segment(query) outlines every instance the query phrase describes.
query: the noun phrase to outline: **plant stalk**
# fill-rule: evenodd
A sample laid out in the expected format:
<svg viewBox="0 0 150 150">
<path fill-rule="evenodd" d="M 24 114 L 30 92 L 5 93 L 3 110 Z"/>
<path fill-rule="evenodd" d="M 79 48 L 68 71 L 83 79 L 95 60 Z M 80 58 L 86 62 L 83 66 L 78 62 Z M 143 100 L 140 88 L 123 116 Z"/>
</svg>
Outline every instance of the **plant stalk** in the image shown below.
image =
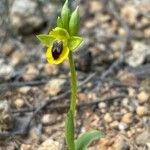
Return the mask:
<svg viewBox="0 0 150 150">
<path fill-rule="evenodd" d="M 65 128 L 66 140 L 68 146 L 68 150 L 75 150 L 75 144 L 74 129 L 74 119 L 75 115 L 76 103 L 77 85 L 76 80 L 76 75 L 74 62 L 73 57 L 72 51 L 70 51 L 69 54 L 68 58 L 69 57 L 70 68 L 71 76 L 71 99 L 69 112 L 68 112 L 65 124 Z"/>
<path fill-rule="evenodd" d="M 72 90 L 71 99 L 70 110 L 71 110 L 73 114 L 73 118 L 75 116 L 76 104 L 77 90 L 77 84 L 76 77 L 75 64 L 74 63 L 72 51 L 70 51 L 69 56 L 70 69 L 71 75 L 71 92 Z"/>
</svg>

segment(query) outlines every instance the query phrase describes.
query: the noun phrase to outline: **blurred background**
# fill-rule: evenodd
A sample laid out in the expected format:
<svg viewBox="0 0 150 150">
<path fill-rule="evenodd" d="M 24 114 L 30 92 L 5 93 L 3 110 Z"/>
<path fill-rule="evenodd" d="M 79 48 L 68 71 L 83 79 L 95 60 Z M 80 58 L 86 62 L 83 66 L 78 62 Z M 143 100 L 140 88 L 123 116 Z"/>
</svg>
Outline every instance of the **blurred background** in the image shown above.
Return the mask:
<svg viewBox="0 0 150 150">
<path fill-rule="evenodd" d="M 76 137 L 85 132 L 95 129 L 103 131 L 107 136 L 93 143 L 89 146 L 88 150 L 150 150 L 150 50 L 150 0 L 144 0 L 73 0 L 71 6 L 74 9 L 78 4 L 80 7 L 80 35 L 84 38 L 84 42 L 79 49 L 74 53 L 78 82 L 78 94 L 77 96 L 78 102 L 76 118 Z M 45 55 L 46 48 L 36 39 L 36 34 L 47 33 L 56 26 L 56 20 L 60 13 L 64 1 L 60 0 L 0 0 L 0 150 L 43 150 L 55 150 L 60 149 L 65 150 L 66 146 L 64 138 L 64 122 L 70 101 L 70 76 L 68 59 L 59 65 L 54 65 L 48 64 Z"/>
</svg>

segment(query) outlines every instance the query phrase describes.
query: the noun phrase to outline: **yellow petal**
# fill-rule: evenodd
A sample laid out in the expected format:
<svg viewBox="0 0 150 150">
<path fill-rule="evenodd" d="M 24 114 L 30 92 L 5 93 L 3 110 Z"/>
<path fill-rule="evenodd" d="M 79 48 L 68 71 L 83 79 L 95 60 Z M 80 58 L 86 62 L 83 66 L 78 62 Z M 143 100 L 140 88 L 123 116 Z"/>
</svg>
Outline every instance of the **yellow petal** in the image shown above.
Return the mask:
<svg viewBox="0 0 150 150">
<path fill-rule="evenodd" d="M 58 59 L 54 59 L 52 55 L 52 47 L 51 47 L 47 49 L 46 56 L 48 62 L 52 64 L 59 64 L 63 62 L 67 57 L 68 59 L 69 49 L 68 47 L 64 47 L 63 50 Z"/>
</svg>

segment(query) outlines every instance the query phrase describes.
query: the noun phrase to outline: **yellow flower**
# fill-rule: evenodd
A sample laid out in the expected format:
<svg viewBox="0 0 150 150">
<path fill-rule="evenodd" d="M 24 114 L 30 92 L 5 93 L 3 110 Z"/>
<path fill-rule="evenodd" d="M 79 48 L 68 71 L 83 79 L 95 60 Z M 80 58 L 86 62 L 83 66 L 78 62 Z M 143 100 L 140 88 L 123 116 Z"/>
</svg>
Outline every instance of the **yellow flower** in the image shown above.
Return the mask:
<svg viewBox="0 0 150 150">
<path fill-rule="evenodd" d="M 75 36 L 70 36 L 68 32 L 65 29 L 58 27 L 54 28 L 48 35 L 44 34 L 38 35 L 37 37 L 44 45 L 48 47 L 46 53 L 46 57 L 49 63 L 54 64 L 59 64 L 63 62 L 66 58 L 68 58 L 69 51 L 72 51 L 76 49 L 82 42 L 83 41 L 81 37 Z"/>
</svg>

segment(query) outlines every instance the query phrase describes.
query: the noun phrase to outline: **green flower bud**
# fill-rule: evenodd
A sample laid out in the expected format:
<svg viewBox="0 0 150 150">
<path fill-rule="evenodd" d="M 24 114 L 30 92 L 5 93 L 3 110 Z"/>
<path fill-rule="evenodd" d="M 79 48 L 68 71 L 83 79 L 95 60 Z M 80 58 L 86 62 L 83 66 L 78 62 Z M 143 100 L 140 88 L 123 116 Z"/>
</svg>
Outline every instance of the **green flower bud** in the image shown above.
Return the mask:
<svg viewBox="0 0 150 150">
<path fill-rule="evenodd" d="M 69 24 L 69 32 L 71 36 L 77 35 L 79 28 L 79 7 L 77 6 L 73 13 L 72 13 Z"/>
<path fill-rule="evenodd" d="M 59 16 L 57 19 L 57 27 L 63 28 L 62 27 L 62 20 Z"/>
<path fill-rule="evenodd" d="M 66 0 L 66 1 L 63 6 L 61 13 L 61 16 L 63 28 L 65 28 L 67 31 L 69 27 L 69 25 L 70 13 L 70 9 L 68 7 L 68 0 Z"/>
</svg>

